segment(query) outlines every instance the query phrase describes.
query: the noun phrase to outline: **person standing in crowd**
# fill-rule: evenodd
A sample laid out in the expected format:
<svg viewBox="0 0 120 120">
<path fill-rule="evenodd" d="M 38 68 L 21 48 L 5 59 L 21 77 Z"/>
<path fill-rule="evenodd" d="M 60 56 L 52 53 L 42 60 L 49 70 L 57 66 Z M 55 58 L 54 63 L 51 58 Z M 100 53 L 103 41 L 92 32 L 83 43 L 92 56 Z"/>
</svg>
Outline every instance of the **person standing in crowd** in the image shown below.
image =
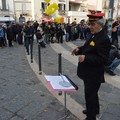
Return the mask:
<svg viewBox="0 0 120 120">
<path fill-rule="evenodd" d="M 53 43 L 54 43 L 53 39 L 55 36 L 56 32 L 56 28 L 54 24 L 52 24 L 50 28 L 50 42 Z"/>
<path fill-rule="evenodd" d="M 58 43 L 63 43 L 63 38 L 64 30 L 63 32 L 61 24 L 58 24 L 56 27 L 56 37 L 58 41 Z"/>
<path fill-rule="evenodd" d="M 0 25 L 0 47 L 1 49 L 4 45 L 4 33 L 5 35 L 4 30 L 1 23 Z"/>
<path fill-rule="evenodd" d="M 17 35 L 18 33 L 17 40 L 19 45 L 23 45 L 23 27 L 21 23 L 18 23 L 16 24 L 17 28 Z"/>
<path fill-rule="evenodd" d="M 70 41 L 71 37 L 71 27 L 70 23 L 67 23 L 66 28 L 65 26 L 66 34 L 66 42 Z"/>
<path fill-rule="evenodd" d="M 78 36 L 78 31 L 76 22 L 74 22 L 76 21 L 72 22 L 71 31 L 71 39 L 72 41 L 76 40 L 77 37 L 75 36 Z"/>
<path fill-rule="evenodd" d="M 105 69 L 106 73 L 107 73 L 113 76 L 117 74 L 114 73 L 114 71 L 120 63 L 120 55 L 118 51 L 118 50 L 115 45 L 111 45 L 110 53 L 107 64 L 105 65 Z"/>
<path fill-rule="evenodd" d="M 9 26 L 8 26 L 6 31 L 7 35 L 8 43 L 9 47 L 12 47 L 13 45 L 13 43 L 12 43 L 14 39 L 14 35 L 12 25 L 10 23 Z"/>
<path fill-rule="evenodd" d="M 25 27 L 23 31 L 25 32 L 25 45 L 28 56 L 29 54 L 29 49 L 30 43 L 34 42 L 33 41 L 34 29 L 32 25 L 31 21 L 28 21 L 26 26 Z"/>
<path fill-rule="evenodd" d="M 120 25 L 120 16 L 118 16 L 117 19 L 117 21 L 113 22 L 112 27 L 112 44 L 114 44 L 119 50 L 118 41 L 118 28 Z"/>
<path fill-rule="evenodd" d="M 34 29 L 35 34 L 37 31 L 37 29 L 39 25 L 38 21 L 36 21 L 33 23 Z"/>
<path fill-rule="evenodd" d="M 13 22 L 11 26 L 12 27 L 13 35 L 14 38 L 13 39 L 14 42 L 19 42 L 17 40 L 17 36 L 18 32 L 16 23 Z M 18 23 L 17 22 L 17 24 L 18 24 Z"/>
<path fill-rule="evenodd" d="M 7 46 L 6 34 L 7 26 L 5 23 L 2 25 L 4 32 L 4 39 L 3 37 L 4 41 L 3 46 Z"/>
<path fill-rule="evenodd" d="M 81 20 L 79 28 L 80 39 L 83 40 L 85 40 L 85 20 Z"/>
<path fill-rule="evenodd" d="M 104 24 L 104 17 L 103 19 L 104 14 L 102 13 L 96 13 L 94 14 L 90 14 L 86 15 L 89 17 L 89 27 L 92 35 L 90 39 L 86 41 L 84 45 L 80 47 L 75 48 L 72 52 L 72 55 L 79 55 L 78 60 L 79 61 L 77 70 L 77 74 L 79 78 L 83 80 L 84 84 L 84 88 L 86 105 L 86 110 L 83 111 L 83 113 L 87 115 L 86 119 L 84 120 L 96 120 L 96 114 L 99 114 L 99 102 L 98 93 L 101 83 L 105 82 L 104 75 L 104 66 L 108 60 L 110 48 L 110 40 L 103 28 Z"/>
<path fill-rule="evenodd" d="M 47 22 L 45 25 L 44 32 L 44 41 L 48 44 L 50 41 L 50 26 Z"/>
<path fill-rule="evenodd" d="M 45 41 L 44 43 L 44 38 L 43 37 L 44 33 L 38 29 L 37 30 L 36 35 L 35 33 L 37 40 L 37 44 L 38 42 L 40 46 L 41 44 L 41 47 L 45 48 L 46 46 Z"/>
</svg>

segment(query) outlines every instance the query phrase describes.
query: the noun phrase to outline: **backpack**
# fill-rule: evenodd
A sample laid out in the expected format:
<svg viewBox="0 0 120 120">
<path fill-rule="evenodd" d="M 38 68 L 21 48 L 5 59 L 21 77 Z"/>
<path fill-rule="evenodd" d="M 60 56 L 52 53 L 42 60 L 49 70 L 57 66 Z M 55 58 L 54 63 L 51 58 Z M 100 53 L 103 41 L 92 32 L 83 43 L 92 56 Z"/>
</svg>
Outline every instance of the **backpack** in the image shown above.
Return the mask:
<svg viewBox="0 0 120 120">
<path fill-rule="evenodd" d="M 3 28 L 0 28 L 0 37 L 4 37 L 4 32 Z"/>
</svg>

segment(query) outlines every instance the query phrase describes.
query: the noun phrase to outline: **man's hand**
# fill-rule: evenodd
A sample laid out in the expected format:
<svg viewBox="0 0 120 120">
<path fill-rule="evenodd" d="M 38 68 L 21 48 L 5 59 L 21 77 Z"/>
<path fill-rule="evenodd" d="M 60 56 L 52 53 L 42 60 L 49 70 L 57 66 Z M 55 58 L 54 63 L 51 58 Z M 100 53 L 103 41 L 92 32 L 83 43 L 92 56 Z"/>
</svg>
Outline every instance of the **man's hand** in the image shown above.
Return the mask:
<svg viewBox="0 0 120 120">
<path fill-rule="evenodd" d="M 82 61 L 83 63 L 85 59 L 85 55 L 80 55 L 78 58 L 78 60 L 81 64 Z"/>
<path fill-rule="evenodd" d="M 77 48 L 73 49 L 71 54 L 74 55 L 75 55 L 75 52 L 76 54 L 79 50 L 78 46 Z"/>
</svg>

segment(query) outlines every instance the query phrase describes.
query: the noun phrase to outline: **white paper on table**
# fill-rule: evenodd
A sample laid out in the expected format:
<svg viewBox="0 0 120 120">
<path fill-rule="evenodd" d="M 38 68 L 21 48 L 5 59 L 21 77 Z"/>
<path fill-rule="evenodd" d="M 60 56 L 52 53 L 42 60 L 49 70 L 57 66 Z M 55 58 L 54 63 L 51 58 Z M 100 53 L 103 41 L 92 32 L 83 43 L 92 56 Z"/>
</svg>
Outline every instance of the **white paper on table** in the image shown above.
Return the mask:
<svg viewBox="0 0 120 120">
<path fill-rule="evenodd" d="M 50 82 L 50 83 L 54 90 L 55 89 L 59 89 L 63 90 L 61 89 L 66 90 L 70 90 L 73 89 L 71 90 L 76 89 L 74 87 L 64 75 L 58 76 L 60 75 L 56 76 L 45 75 L 46 80 Z M 60 81 L 61 83 L 61 81 L 65 81 L 69 83 L 70 84 L 72 85 L 69 87 L 65 87 L 59 84 Z M 64 79 L 65 80 L 63 80 L 63 79 Z"/>
</svg>

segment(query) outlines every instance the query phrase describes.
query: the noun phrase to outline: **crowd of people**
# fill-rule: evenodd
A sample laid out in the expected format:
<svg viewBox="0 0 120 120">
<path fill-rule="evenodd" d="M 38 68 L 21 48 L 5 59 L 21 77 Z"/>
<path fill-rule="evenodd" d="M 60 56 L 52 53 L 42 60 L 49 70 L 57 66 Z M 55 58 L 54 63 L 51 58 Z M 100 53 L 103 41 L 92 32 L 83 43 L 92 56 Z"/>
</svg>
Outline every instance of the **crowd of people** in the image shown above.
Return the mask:
<svg viewBox="0 0 120 120">
<path fill-rule="evenodd" d="M 41 38 L 45 37 L 44 38 L 45 43 L 54 43 L 55 41 L 55 40 L 59 43 L 63 43 L 63 36 L 66 35 L 66 42 L 71 41 L 73 41 L 79 38 L 82 40 L 86 40 L 89 36 L 90 33 L 89 28 L 85 21 L 83 20 L 81 20 L 81 21 L 78 25 L 75 21 L 70 24 L 60 23 L 51 23 L 45 22 L 43 21 L 40 25 L 37 21 L 35 22 L 29 21 L 23 24 L 19 23 L 12 23 L 6 24 L 0 23 L 0 47 L 2 47 L 7 46 L 7 42 L 9 47 L 13 46 L 12 41 L 18 42 L 18 44 L 23 44 L 23 36 L 25 36 L 29 34 L 32 36 L 37 33 L 37 39 L 40 39 L 39 35 L 43 37 Z M 28 28 L 29 28 L 29 26 L 31 30 L 29 32 L 25 29 Z M 7 41 L 8 39 L 8 42 Z"/>
<path fill-rule="evenodd" d="M 13 22 L 13 23 L 6 24 L 4 23 L 0 23 L 0 48 L 2 48 L 6 46 L 12 47 L 13 46 L 13 42 L 17 42 L 20 45 L 25 45 L 27 54 L 29 55 L 29 51 L 30 41 L 34 41 L 34 34 L 36 37 L 36 39 L 39 44 L 43 47 L 46 47 L 47 44 L 56 42 L 59 43 L 63 43 L 64 39 L 63 40 L 63 36 L 65 36 L 65 41 L 67 42 L 77 40 L 75 39 L 86 40 L 86 41 L 90 38 L 91 34 L 89 27 L 89 25 L 85 20 L 81 20 L 79 24 L 78 24 L 74 21 L 70 24 L 71 23 L 64 24 L 66 23 L 50 23 L 43 21 L 40 25 L 36 20 L 35 22 L 31 21 L 29 21 L 23 24 L 16 22 L 18 23 Z M 115 46 L 117 51 L 120 49 L 120 47 L 118 43 L 118 39 L 120 36 L 120 25 L 119 27 L 120 22 L 120 18 L 119 16 L 115 22 L 113 22 L 112 29 L 112 40 L 111 44 Z M 114 70 L 111 70 L 109 66 L 106 65 L 105 69 L 106 73 L 107 73 L 111 75 L 115 75 L 114 71 L 116 68 L 120 63 L 120 62 L 117 61 L 118 63 Z M 104 28 L 107 33 L 107 25 L 105 25 Z M 117 59 L 119 60 L 119 56 Z M 113 58 L 116 59 L 116 58 L 117 57 Z M 113 63 L 113 60 L 112 61 Z"/>
<path fill-rule="evenodd" d="M 29 21 L 23 24 L 17 23 L 12 23 L 7 25 L 7 26 L 0 24 L 0 47 L 2 47 L 7 46 L 7 42 L 9 47 L 13 46 L 12 42 L 14 41 L 21 45 L 25 44 L 27 54 L 29 55 L 29 49 L 30 43 L 34 41 L 34 34 L 36 37 L 36 39 L 39 44 L 43 47 L 50 43 L 52 44 L 55 42 L 63 44 L 63 37 L 65 34 L 66 38 L 66 42 L 73 41 L 79 38 L 81 40 L 85 40 L 85 44 L 76 48 L 72 50 L 72 55 L 78 55 L 78 61 L 77 74 L 80 79 L 83 80 L 84 86 L 85 97 L 86 109 L 82 112 L 87 115 L 86 116 L 85 120 L 96 120 L 96 115 L 100 113 L 99 99 L 98 92 L 100 88 L 101 84 L 105 82 L 104 71 L 105 71 L 111 75 L 115 75 L 114 71 L 116 68 L 120 63 L 120 56 L 119 51 L 120 45 L 119 47 L 118 41 L 120 22 L 120 17 L 117 18 L 117 21 L 113 22 L 112 28 L 112 32 L 111 41 L 107 34 L 107 30 L 105 24 L 104 14 L 102 13 L 96 13 L 94 14 L 89 14 L 87 15 L 89 19 L 87 24 L 86 20 L 81 20 L 79 24 L 75 24 L 77 23 L 75 21 L 70 24 L 60 23 L 52 23 L 42 22 L 40 25 L 37 21 L 35 22 Z"/>
</svg>

